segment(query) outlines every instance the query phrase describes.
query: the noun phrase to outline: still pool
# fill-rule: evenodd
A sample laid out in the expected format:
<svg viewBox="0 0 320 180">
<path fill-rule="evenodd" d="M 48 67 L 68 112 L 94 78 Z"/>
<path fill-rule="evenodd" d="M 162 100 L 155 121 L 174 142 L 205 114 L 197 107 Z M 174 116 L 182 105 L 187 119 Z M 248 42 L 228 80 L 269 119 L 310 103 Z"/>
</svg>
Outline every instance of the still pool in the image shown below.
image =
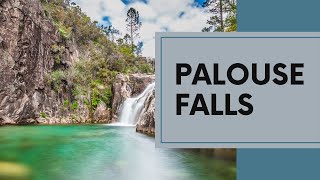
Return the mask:
<svg viewBox="0 0 320 180">
<path fill-rule="evenodd" d="M 184 150 L 162 149 L 155 148 L 154 138 L 141 134 L 135 132 L 135 128 L 131 127 L 113 127 L 105 125 L 74 125 L 70 126 L 10 126 L 0 127 L 0 179 L 11 179 L 60 180 L 133 180 L 137 179 L 142 180 L 204 180 L 235 179 L 235 163 L 219 160 L 193 152 Z"/>
</svg>

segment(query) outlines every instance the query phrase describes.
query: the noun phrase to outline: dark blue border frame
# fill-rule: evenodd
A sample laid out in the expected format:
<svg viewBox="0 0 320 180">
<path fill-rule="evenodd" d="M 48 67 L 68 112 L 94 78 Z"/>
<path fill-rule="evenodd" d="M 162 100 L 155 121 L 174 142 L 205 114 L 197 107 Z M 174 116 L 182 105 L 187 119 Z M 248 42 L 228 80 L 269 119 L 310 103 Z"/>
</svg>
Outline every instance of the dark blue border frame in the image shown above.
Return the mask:
<svg viewBox="0 0 320 180">
<path fill-rule="evenodd" d="M 259 39 L 282 38 L 280 39 L 316 39 L 320 38 L 320 37 L 294 37 L 290 36 L 286 37 L 257 37 L 208 37 L 189 37 L 185 36 L 179 37 L 170 36 L 168 37 L 160 37 L 160 85 L 160 96 L 161 94 L 160 102 L 160 129 L 161 133 L 160 138 L 160 143 L 165 144 L 183 143 L 202 144 L 247 144 L 252 144 L 256 143 L 261 144 L 320 144 L 320 142 L 164 142 L 162 136 L 163 129 L 162 128 L 162 78 L 162 39 L 174 39 L 172 38 L 180 39 L 187 38 L 196 39 L 201 38 L 199 39 L 206 38 L 220 38 L 218 39 L 225 38 L 230 39 L 234 38 L 236 39 L 240 38 Z"/>
</svg>

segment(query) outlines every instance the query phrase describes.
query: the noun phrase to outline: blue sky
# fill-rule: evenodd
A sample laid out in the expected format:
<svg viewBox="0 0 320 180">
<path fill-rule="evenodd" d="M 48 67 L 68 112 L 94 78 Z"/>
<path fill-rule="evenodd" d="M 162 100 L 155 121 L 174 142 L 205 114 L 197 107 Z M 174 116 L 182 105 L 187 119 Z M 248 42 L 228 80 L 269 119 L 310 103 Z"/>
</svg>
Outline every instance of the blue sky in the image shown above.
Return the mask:
<svg viewBox="0 0 320 180">
<path fill-rule="evenodd" d="M 155 32 L 162 32 L 166 31 L 175 32 L 199 32 L 204 27 L 209 16 L 201 6 L 205 0 L 74 0 L 90 18 L 97 21 L 101 24 L 108 25 L 112 25 L 121 31 L 122 36 L 127 33 L 125 21 L 126 17 L 126 13 L 129 8 L 133 7 L 139 11 L 142 26 L 140 30 L 140 37 L 139 41 L 142 41 L 144 45 L 142 52 L 144 56 L 154 57 L 154 38 Z"/>
</svg>

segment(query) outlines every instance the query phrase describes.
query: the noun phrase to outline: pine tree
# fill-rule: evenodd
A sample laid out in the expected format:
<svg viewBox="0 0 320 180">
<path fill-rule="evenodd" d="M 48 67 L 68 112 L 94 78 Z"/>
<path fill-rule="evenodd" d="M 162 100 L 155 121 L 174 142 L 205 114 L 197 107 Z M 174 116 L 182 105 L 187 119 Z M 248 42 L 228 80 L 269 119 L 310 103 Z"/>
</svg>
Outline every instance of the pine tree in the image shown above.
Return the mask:
<svg viewBox="0 0 320 180">
<path fill-rule="evenodd" d="M 127 25 L 127 30 L 129 31 L 131 47 L 132 52 L 133 54 L 135 46 L 134 44 L 135 40 L 139 37 L 139 31 L 142 24 L 140 21 L 139 14 L 139 13 L 136 9 L 132 8 L 130 8 L 127 12 L 127 20 L 126 18 Z"/>
<path fill-rule="evenodd" d="M 110 26 L 104 27 L 103 30 L 109 39 L 113 42 L 114 42 L 115 38 L 115 36 L 120 34 L 120 31 L 112 26 L 111 24 Z"/>
<path fill-rule="evenodd" d="M 125 44 L 129 44 L 129 39 L 130 41 L 131 37 L 129 34 L 125 34 L 123 38 L 125 42 Z"/>
<path fill-rule="evenodd" d="M 208 21 L 207 19 L 207 25 L 208 23 L 209 27 L 205 27 L 201 30 L 204 32 L 208 32 L 212 31 L 221 32 L 234 30 L 235 27 L 236 29 L 236 0 L 206 0 L 203 4 L 204 7 L 208 8 L 208 10 L 212 15 Z"/>
<path fill-rule="evenodd" d="M 237 17 L 236 19 L 237 8 L 236 1 L 234 0 L 232 1 L 230 1 L 228 5 L 228 11 L 229 9 L 227 17 L 225 21 L 226 26 L 226 30 L 224 31 L 229 32 L 236 31 L 237 29 Z"/>
</svg>

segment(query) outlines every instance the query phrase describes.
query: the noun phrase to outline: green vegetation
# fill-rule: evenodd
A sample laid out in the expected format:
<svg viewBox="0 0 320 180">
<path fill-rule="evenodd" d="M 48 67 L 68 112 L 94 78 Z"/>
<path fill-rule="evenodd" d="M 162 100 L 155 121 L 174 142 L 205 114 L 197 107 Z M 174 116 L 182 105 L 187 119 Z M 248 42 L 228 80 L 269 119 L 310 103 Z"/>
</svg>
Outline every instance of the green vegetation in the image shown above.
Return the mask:
<svg viewBox="0 0 320 180">
<path fill-rule="evenodd" d="M 68 108 L 69 104 L 69 100 L 65 100 L 63 104 L 64 108 Z"/>
<path fill-rule="evenodd" d="M 129 31 L 130 35 L 130 41 L 131 51 L 134 52 L 134 50 L 136 47 L 136 45 L 134 45 L 134 42 L 137 37 L 139 37 L 139 31 L 142 24 L 140 21 L 140 18 L 139 13 L 136 9 L 132 8 L 130 8 L 127 13 L 127 20 L 126 18 L 127 26 L 127 30 Z"/>
<path fill-rule="evenodd" d="M 54 44 L 51 48 L 51 52 L 52 52 L 54 56 L 55 64 L 57 65 L 61 64 L 61 61 L 63 57 L 63 53 L 65 53 L 65 46 L 60 46 L 56 44 Z"/>
<path fill-rule="evenodd" d="M 56 25 L 61 36 L 65 39 L 69 39 L 71 35 L 72 31 L 72 28 L 70 27 L 66 27 L 60 22 L 56 24 L 54 25 Z"/>
<path fill-rule="evenodd" d="M 58 70 L 51 72 L 50 76 L 49 74 L 48 82 L 56 92 L 61 92 L 62 90 L 62 86 L 63 82 L 62 82 L 65 78 L 65 72 L 61 70 Z"/>
<path fill-rule="evenodd" d="M 153 69 L 151 65 L 150 64 L 142 63 L 138 65 L 138 71 L 140 71 L 142 73 L 152 73 L 153 71 Z"/>
<path fill-rule="evenodd" d="M 236 20 L 237 7 L 236 3 L 230 3 L 228 7 L 229 8 L 229 12 L 228 16 L 227 16 L 225 21 L 226 27 L 226 32 L 235 32 L 237 29 L 237 18 Z"/>
<path fill-rule="evenodd" d="M 201 32 L 209 32 L 213 31 L 218 32 L 229 32 L 236 31 L 237 29 L 236 13 L 237 9 L 237 4 L 236 0 L 206 0 L 203 4 L 203 6 L 207 8 L 208 12 L 212 14 L 212 15 L 209 20 L 207 20 L 208 27 L 204 27 Z"/>
<path fill-rule="evenodd" d="M 131 36 L 126 34 L 124 38 L 121 38 L 115 41 L 115 35 L 120 34 L 118 30 L 111 26 L 106 27 L 98 26 L 98 22 L 92 21 L 86 14 L 82 12 L 81 8 L 74 3 L 63 0 L 46 1 L 42 1 L 47 18 L 51 20 L 60 34 L 62 41 L 57 44 L 52 45 L 51 50 L 54 60 L 54 69 L 46 78 L 52 89 L 58 93 L 71 91 L 71 97 L 68 97 L 63 104 L 65 110 L 77 110 L 79 107 L 79 102 L 83 102 L 89 108 L 92 113 L 99 103 L 104 103 L 111 108 L 112 90 L 112 85 L 117 74 L 122 73 L 126 74 L 133 73 L 154 73 L 153 67 L 139 56 L 143 44 L 133 45 L 133 38 L 137 38 L 138 30 L 137 26 L 141 26 L 138 18 L 138 12 L 133 13 L 132 16 L 136 23 L 130 25 L 132 31 Z M 70 52 L 70 46 L 74 46 L 78 51 L 77 61 L 67 64 L 68 59 L 65 55 L 67 48 Z"/>
<path fill-rule="evenodd" d="M 79 105 L 77 101 L 74 101 L 71 105 L 71 109 L 73 110 L 77 110 L 79 107 Z"/>
<path fill-rule="evenodd" d="M 44 112 L 40 112 L 39 115 L 43 118 L 47 118 L 47 114 Z"/>
</svg>

